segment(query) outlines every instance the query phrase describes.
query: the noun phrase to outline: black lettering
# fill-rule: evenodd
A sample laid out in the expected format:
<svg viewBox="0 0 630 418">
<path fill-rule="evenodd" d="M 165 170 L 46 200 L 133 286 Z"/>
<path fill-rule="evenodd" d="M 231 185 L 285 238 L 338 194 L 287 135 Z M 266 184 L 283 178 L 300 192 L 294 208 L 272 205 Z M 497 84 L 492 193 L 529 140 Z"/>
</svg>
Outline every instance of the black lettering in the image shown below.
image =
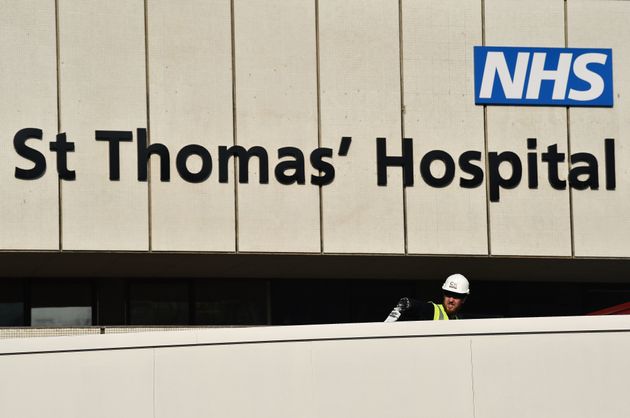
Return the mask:
<svg viewBox="0 0 630 418">
<path fill-rule="evenodd" d="M 219 182 L 224 183 L 228 183 L 228 167 L 229 161 L 232 156 L 238 161 L 238 179 L 239 183 L 247 184 L 249 180 L 249 160 L 253 155 L 259 159 L 259 184 L 268 184 L 268 156 L 266 150 L 258 145 L 246 150 L 243 146 L 235 145 L 230 147 L 222 146 L 219 147 Z"/>
<path fill-rule="evenodd" d="M 587 153 L 576 153 L 570 156 L 570 161 L 572 165 L 569 174 L 569 183 L 570 187 L 580 190 L 584 190 L 588 188 L 595 189 L 599 189 L 598 168 L 598 162 L 594 155 Z M 577 164 L 579 163 L 586 163 L 586 166 L 573 166 L 573 164 Z M 585 180 L 580 180 L 579 176 L 587 176 Z"/>
<path fill-rule="evenodd" d="M 341 139 L 340 146 L 338 151 L 338 155 L 341 156 L 347 156 L 348 154 L 352 139 L 351 137 L 342 137 Z"/>
<path fill-rule="evenodd" d="M 34 163 L 33 167 L 29 169 L 15 168 L 15 178 L 22 180 L 32 180 L 40 178 L 45 174 L 46 168 L 46 160 L 43 154 L 35 149 L 29 147 L 26 143 L 28 139 L 36 139 L 41 140 L 43 136 L 43 133 L 41 129 L 33 128 L 24 128 L 16 133 L 13 140 L 14 148 L 18 155 Z"/>
<path fill-rule="evenodd" d="M 489 179 L 489 193 L 491 202 L 498 202 L 500 197 L 500 188 L 511 189 L 517 187 L 521 180 L 522 174 L 522 165 L 518 155 L 513 152 L 507 151 L 502 153 L 490 152 L 489 155 L 489 171 L 488 175 Z M 500 173 L 499 168 L 502 163 L 507 163 L 511 165 L 512 172 L 509 178 L 503 178 Z"/>
<path fill-rule="evenodd" d="M 67 152 L 74 152 L 75 147 L 73 142 L 67 142 L 66 133 L 60 133 L 56 135 L 56 141 L 49 144 L 50 150 L 57 153 L 56 165 L 59 178 L 63 180 L 76 180 L 76 172 L 67 168 Z"/>
<path fill-rule="evenodd" d="M 323 158 L 331 158 L 333 154 L 333 150 L 330 148 L 316 148 L 310 155 L 310 162 L 312 167 L 319 172 L 319 175 L 311 175 L 311 184 L 318 186 L 324 186 L 330 184 L 334 180 L 335 174 L 335 170 L 333 165 L 323 160 Z"/>
<path fill-rule="evenodd" d="M 205 181 L 210 176 L 212 169 L 212 159 L 208 150 L 201 145 L 191 144 L 182 148 L 178 153 L 176 157 L 176 167 L 179 174 L 185 181 L 192 183 L 199 183 Z M 187 165 L 188 158 L 194 155 L 196 155 L 200 157 L 202 164 L 200 170 L 196 173 L 191 172 L 188 168 Z"/>
<path fill-rule="evenodd" d="M 606 190 L 615 190 L 616 185 L 615 152 L 615 148 L 614 144 L 615 140 L 612 138 L 606 138 L 605 141 L 605 161 L 606 183 Z"/>
<path fill-rule="evenodd" d="M 148 173 L 148 166 L 151 155 L 158 155 L 160 162 L 160 180 L 164 182 L 170 181 L 170 156 L 168 148 L 164 144 L 157 143 L 147 146 L 147 136 L 146 129 L 140 127 L 137 131 L 137 163 L 138 181 L 147 181 Z"/>
<path fill-rule="evenodd" d="M 566 187 L 566 180 L 560 180 L 558 174 L 558 164 L 565 161 L 565 153 L 557 153 L 557 144 L 547 146 L 547 152 L 542 153 L 542 161 L 548 163 L 548 177 L 550 185 L 555 189 L 560 190 L 564 190 Z"/>
<path fill-rule="evenodd" d="M 387 167 L 402 167 L 403 171 L 403 183 L 404 187 L 413 186 L 414 182 L 413 171 L 413 140 L 410 138 L 403 138 L 402 156 L 387 156 L 386 149 L 386 138 L 376 138 L 377 148 L 377 184 L 380 186 L 387 186 Z"/>
<path fill-rule="evenodd" d="M 292 160 L 282 161 L 278 163 L 275 169 L 275 176 L 278 182 L 285 185 L 289 185 L 294 183 L 301 184 L 305 184 L 305 169 L 304 156 L 300 149 L 293 147 L 283 147 L 278 150 L 278 158 L 290 157 L 294 158 Z M 289 170 L 293 171 L 292 174 L 285 174 Z"/>
<path fill-rule="evenodd" d="M 427 184 L 433 187 L 440 188 L 446 187 L 453 181 L 455 173 L 455 164 L 451 156 L 447 152 L 440 150 L 433 150 L 424 155 L 420 164 L 420 172 L 422 177 Z M 445 171 L 442 177 L 438 178 L 433 175 L 431 171 L 431 164 L 435 161 L 441 161 L 445 167 Z"/>
<path fill-rule="evenodd" d="M 481 161 L 481 152 L 475 151 L 467 151 L 459 156 L 459 166 L 466 174 L 470 174 L 472 176 L 470 179 L 460 178 L 460 187 L 467 188 L 474 188 L 479 186 L 483 183 L 484 175 L 483 168 L 471 163 L 473 161 Z"/>
<path fill-rule="evenodd" d="M 95 137 L 96 141 L 105 141 L 109 142 L 109 180 L 116 181 L 120 180 L 120 142 L 131 142 L 133 139 L 132 131 L 113 131 L 97 130 L 95 133 Z"/>
<path fill-rule="evenodd" d="M 533 152 L 529 152 L 527 155 L 528 171 L 528 187 L 531 189 L 538 189 L 538 180 L 537 157 L 537 153 Z M 530 150 L 535 150 L 537 145 L 537 138 L 527 138 L 527 148 Z"/>
</svg>

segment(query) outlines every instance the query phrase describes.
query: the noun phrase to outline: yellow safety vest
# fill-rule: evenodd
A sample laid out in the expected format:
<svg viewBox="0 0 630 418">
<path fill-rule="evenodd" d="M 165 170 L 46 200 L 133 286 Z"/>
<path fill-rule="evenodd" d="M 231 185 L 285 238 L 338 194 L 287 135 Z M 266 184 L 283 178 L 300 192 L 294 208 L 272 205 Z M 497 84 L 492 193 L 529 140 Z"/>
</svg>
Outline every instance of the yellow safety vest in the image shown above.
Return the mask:
<svg viewBox="0 0 630 418">
<path fill-rule="evenodd" d="M 434 313 L 433 320 L 449 320 L 449 317 L 446 312 L 443 305 L 441 304 L 436 304 L 432 302 L 431 302 L 434 307 Z"/>
</svg>

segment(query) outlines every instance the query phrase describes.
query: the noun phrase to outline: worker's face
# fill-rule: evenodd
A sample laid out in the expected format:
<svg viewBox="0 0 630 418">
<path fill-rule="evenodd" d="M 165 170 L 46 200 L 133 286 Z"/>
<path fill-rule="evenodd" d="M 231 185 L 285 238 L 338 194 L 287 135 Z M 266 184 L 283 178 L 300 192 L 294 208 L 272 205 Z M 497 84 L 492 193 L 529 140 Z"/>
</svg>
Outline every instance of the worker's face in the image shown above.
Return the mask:
<svg viewBox="0 0 630 418">
<path fill-rule="evenodd" d="M 465 295 L 460 295 L 455 293 L 449 292 L 444 292 L 443 301 L 443 305 L 448 316 L 456 314 L 462 307 L 466 299 Z"/>
</svg>

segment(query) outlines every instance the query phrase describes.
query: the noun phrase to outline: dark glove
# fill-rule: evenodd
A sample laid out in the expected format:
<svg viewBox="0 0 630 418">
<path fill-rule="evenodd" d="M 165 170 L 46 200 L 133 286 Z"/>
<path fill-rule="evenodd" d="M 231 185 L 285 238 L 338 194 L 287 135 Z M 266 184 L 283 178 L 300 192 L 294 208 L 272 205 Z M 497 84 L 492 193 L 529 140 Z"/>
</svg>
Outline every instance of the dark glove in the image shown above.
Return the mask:
<svg viewBox="0 0 630 418">
<path fill-rule="evenodd" d="M 401 298 L 396 306 L 387 317 L 384 322 L 394 322 L 398 320 L 404 311 L 408 310 L 411 305 L 411 301 L 405 297 L 406 298 Z"/>
<path fill-rule="evenodd" d="M 397 305 L 401 312 L 403 312 L 407 310 L 411 307 L 411 302 L 409 298 L 405 297 L 400 299 Z"/>
</svg>

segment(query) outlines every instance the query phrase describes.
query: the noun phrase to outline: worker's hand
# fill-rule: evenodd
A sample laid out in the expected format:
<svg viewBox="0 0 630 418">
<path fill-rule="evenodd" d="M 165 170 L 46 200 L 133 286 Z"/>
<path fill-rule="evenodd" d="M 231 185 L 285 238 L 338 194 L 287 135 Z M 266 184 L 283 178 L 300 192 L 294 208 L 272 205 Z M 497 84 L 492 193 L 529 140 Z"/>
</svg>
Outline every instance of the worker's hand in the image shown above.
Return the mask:
<svg viewBox="0 0 630 418">
<path fill-rule="evenodd" d="M 408 310 L 411 306 L 411 301 L 406 297 L 402 298 L 401 298 L 398 303 L 397 306 L 401 312 Z"/>
<path fill-rule="evenodd" d="M 395 322 L 400 318 L 404 311 L 408 310 L 411 306 L 411 302 L 410 299 L 405 297 L 400 299 L 398 303 L 390 313 L 388 317 L 386 318 L 384 322 Z"/>
</svg>

